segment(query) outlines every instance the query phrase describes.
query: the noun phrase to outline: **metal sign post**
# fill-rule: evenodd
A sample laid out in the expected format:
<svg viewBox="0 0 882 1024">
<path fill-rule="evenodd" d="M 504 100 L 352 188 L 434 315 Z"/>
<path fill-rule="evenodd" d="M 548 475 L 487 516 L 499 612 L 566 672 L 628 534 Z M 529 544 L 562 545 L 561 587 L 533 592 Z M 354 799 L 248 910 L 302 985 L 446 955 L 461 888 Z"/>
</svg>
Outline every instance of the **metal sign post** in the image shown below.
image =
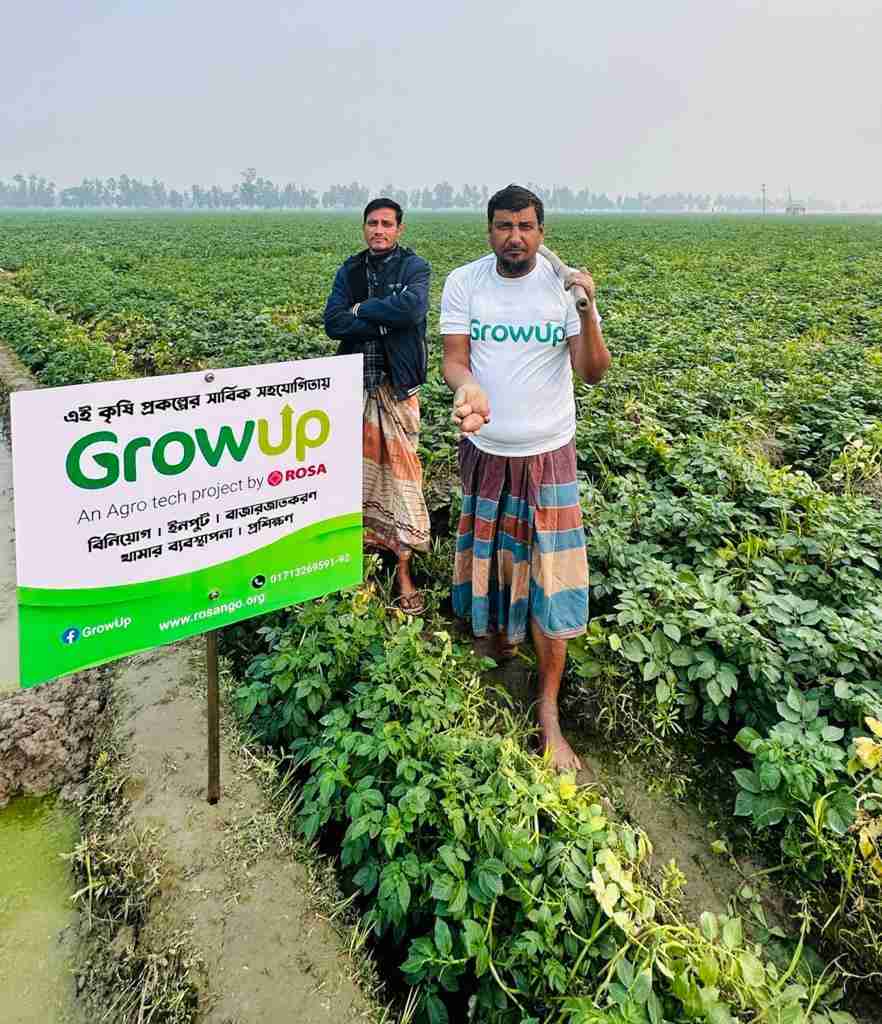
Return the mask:
<svg viewBox="0 0 882 1024">
<path fill-rule="evenodd" d="M 220 793 L 219 722 L 218 658 L 217 649 L 217 630 L 210 630 L 206 634 L 207 678 L 207 713 L 208 735 L 208 779 L 207 800 L 212 806 L 218 802 Z"/>
</svg>

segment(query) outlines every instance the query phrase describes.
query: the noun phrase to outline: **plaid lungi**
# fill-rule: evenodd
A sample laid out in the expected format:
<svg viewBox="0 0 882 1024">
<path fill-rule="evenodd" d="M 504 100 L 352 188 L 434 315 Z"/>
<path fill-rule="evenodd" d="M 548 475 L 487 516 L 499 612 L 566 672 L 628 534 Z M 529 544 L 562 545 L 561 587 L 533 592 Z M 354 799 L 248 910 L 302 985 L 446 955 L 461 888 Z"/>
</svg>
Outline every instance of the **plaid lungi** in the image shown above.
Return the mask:
<svg viewBox="0 0 882 1024">
<path fill-rule="evenodd" d="M 474 635 L 502 632 L 509 643 L 519 643 L 525 637 L 531 617 L 545 636 L 562 639 L 585 633 L 588 616 L 588 566 L 577 479 L 575 447 L 572 442 L 557 450 L 532 456 L 511 458 L 483 453 L 465 437 L 460 442 L 459 459 L 463 495 L 454 566 L 453 606 L 456 616 L 471 620 Z"/>
<path fill-rule="evenodd" d="M 363 514 L 365 547 L 384 548 L 399 556 L 413 549 L 425 551 L 429 548 L 430 530 L 429 515 L 422 491 L 422 471 L 417 452 L 420 423 L 419 397 L 414 395 L 402 401 L 396 400 L 388 382 L 384 381 L 375 391 L 363 394 Z"/>
</svg>

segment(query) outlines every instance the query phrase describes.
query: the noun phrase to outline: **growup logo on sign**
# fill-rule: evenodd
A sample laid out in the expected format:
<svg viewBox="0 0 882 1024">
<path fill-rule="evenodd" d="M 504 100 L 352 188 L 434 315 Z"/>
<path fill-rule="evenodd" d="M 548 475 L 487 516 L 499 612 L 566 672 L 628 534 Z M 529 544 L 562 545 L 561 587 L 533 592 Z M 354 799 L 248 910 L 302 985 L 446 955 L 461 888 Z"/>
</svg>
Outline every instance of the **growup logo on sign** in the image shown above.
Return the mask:
<svg viewBox="0 0 882 1024">
<path fill-rule="evenodd" d="M 13 393 L 11 398 L 21 676 L 24 687 L 312 598 L 361 581 L 361 506 L 362 356 L 356 355 Z"/>
</svg>

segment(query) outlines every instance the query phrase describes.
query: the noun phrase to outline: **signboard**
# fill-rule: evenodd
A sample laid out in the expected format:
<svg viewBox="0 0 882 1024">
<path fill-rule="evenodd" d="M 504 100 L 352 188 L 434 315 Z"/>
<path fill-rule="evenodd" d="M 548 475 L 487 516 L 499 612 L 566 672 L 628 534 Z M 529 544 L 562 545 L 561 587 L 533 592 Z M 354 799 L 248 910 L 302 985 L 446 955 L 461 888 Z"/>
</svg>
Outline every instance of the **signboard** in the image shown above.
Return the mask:
<svg viewBox="0 0 882 1024">
<path fill-rule="evenodd" d="M 310 599 L 359 582 L 362 577 L 362 356 L 354 355 L 13 393 L 11 397 L 21 684 L 27 686 Z"/>
</svg>

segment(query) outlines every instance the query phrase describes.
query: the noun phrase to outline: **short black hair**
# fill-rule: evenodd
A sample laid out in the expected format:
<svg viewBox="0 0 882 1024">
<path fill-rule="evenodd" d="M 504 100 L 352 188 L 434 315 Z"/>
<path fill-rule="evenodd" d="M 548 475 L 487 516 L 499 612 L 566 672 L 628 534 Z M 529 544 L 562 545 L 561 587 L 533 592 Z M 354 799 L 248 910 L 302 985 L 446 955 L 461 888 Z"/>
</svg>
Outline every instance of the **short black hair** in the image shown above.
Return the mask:
<svg viewBox="0 0 882 1024">
<path fill-rule="evenodd" d="M 489 200 L 487 210 L 488 224 L 492 225 L 494 213 L 499 209 L 516 212 L 532 206 L 536 212 L 537 220 L 540 226 L 544 224 L 544 206 L 542 200 L 530 190 L 513 183 L 495 193 Z"/>
<path fill-rule="evenodd" d="M 400 226 L 403 216 L 403 211 L 401 206 L 395 201 L 386 197 L 382 197 L 371 200 L 364 209 L 363 218 L 363 223 L 365 223 L 369 214 L 379 209 L 390 208 L 395 212 L 397 224 Z"/>
</svg>

